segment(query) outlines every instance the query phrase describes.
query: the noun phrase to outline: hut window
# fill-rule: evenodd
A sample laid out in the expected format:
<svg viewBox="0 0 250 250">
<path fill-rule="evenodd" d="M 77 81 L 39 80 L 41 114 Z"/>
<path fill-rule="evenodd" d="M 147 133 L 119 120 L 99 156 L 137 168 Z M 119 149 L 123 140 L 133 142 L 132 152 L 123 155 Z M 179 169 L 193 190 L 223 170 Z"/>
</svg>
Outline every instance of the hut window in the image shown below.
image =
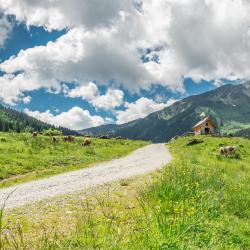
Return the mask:
<svg viewBox="0 0 250 250">
<path fill-rule="evenodd" d="M 206 122 L 206 126 L 209 126 L 208 122 L 207 124 Z"/>
</svg>

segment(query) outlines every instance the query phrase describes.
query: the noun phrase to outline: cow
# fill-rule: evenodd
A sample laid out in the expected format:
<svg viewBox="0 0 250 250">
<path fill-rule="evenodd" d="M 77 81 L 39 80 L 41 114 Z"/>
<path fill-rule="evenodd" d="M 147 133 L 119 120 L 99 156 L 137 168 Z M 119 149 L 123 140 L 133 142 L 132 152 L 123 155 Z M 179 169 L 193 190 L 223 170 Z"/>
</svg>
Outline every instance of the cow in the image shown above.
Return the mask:
<svg viewBox="0 0 250 250">
<path fill-rule="evenodd" d="M 32 137 L 37 137 L 38 136 L 38 132 L 33 132 L 32 135 Z"/>
<path fill-rule="evenodd" d="M 85 138 L 82 144 L 82 146 L 90 146 L 92 143 L 91 139 L 87 138 L 86 140 Z"/>
<path fill-rule="evenodd" d="M 68 139 L 69 137 L 69 142 L 74 142 L 75 141 L 75 137 L 73 136 L 69 136 Z"/>
<path fill-rule="evenodd" d="M 59 141 L 54 135 L 52 138 L 52 143 L 54 143 L 54 144 L 59 142 Z"/>
<path fill-rule="evenodd" d="M 74 142 L 75 140 L 75 138 L 74 137 L 69 135 L 70 136 L 65 136 L 63 139 L 64 142 Z"/>
<path fill-rule="evenodd" d="M 220 155 L 224 156 L 233 155 L 236 153 L 237 147 L 235 146 L 227 146 L 225 147 L 221 147 L 219 150 Z"/>
</svg>

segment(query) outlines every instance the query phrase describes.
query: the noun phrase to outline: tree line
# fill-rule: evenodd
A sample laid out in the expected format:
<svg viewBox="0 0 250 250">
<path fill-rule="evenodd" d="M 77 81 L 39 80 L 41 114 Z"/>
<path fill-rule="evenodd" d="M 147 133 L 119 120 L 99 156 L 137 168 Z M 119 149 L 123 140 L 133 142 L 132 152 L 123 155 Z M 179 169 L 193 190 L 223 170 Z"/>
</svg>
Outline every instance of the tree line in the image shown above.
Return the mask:
<svg viewBox="0 0 250 250">
<path fill-rule="evenodd" d="M 73 135 L 77 134 L 77 132 L 66 128 L 61 127 L 57 128 L 56 127 L 38 120 L 32 117 L 31 117 L 24 113 L 11 108 L 0 105 L 0 131 L 5 132 L 15 132 L 19 133 L 24 132 L 32 132 L 36 131 L 41 132 L 49 129 L 60 130 L 65 135 Z"/>
</svg>

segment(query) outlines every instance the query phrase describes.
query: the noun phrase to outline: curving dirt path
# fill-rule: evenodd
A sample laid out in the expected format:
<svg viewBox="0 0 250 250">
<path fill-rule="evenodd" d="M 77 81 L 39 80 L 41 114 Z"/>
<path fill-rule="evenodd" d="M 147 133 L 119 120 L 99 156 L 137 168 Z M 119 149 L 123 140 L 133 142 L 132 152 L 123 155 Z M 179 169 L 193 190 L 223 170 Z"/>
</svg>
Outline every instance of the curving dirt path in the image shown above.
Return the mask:
<svg viewBox="0 0 250 250">
<path fill-rule="evenodd" d="M 12 208 L 35 202 L 60 195 L 77 192 L 86 189 L 121 179 L 150 172 L 156 169 L 162 168 L 162 167 L 170 162 L 172 158 L 169 152 L 164 144 L 153 144 L 139 149 L 125 157 L 107 162 L 98 164 L 92 167 L 70 172 L 65 173 L 54 176 L 48 178 L 17 185 L 9 188 L 0 189 L 0 203 L 2 206 L 8 196 L 5 208 Z"/>
</svg>

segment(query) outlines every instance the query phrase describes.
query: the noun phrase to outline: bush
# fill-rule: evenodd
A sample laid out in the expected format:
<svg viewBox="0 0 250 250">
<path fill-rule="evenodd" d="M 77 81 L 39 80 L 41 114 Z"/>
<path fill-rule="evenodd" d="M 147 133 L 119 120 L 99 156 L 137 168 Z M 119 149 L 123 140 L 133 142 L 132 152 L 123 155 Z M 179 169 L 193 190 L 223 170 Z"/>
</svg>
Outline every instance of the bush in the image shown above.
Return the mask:
<svg viewBox="0 0 250 250">
<path fill-rule="evenodd" d="M 48 129 L 43 131 L 43 135 L 48 136 L 61 136 L 62 134 L 63 133 L 59 130 L 53 129 Z"/>
</svg>

